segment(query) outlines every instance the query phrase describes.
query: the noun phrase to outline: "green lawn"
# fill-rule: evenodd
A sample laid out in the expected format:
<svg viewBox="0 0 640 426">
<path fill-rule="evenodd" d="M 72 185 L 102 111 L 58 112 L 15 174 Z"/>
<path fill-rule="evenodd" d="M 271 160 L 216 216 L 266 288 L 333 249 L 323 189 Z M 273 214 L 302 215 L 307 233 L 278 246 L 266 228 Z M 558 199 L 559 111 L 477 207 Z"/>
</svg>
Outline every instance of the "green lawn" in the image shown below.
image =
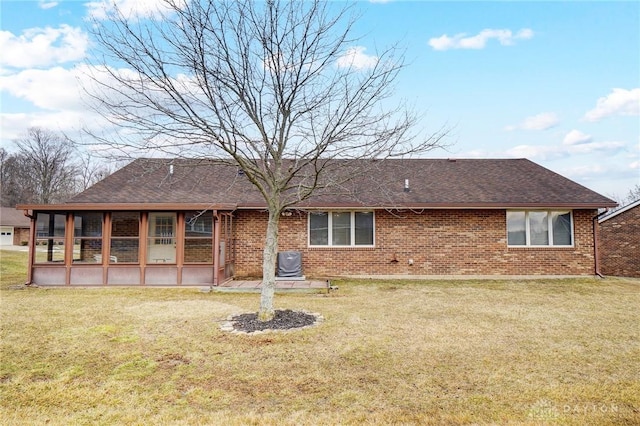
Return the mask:
<svg viewBox="0 0 640 426">
<path fill-rule="evenodd" d="M 2 252 L 1 308 L 0 424 L 96 425 L 317 424 L 640 424 L 640 280 L 596 279 L 513 281 L 435 281 L 417 282 L 339 281 L 340 290 L 330 295 L 276 295 L 277 307 L 321 312 L 325 323 L 302 331 L 237 336 L 220 331 L 220 324 L 228 315 L 256 310 L 259 295 L 202 293 L 195 289 L 119 288 L 83 289 L 17 289 L 24 279 L 19 253 Z"/>
</svg>

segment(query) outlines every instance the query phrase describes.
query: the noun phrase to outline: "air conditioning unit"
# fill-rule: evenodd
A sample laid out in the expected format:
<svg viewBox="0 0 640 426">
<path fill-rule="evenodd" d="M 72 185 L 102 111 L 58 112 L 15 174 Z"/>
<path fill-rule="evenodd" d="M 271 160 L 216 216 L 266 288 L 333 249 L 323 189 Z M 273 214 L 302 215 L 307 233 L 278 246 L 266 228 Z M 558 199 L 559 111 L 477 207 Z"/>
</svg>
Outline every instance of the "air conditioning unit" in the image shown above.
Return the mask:
<svg viewBox="0 0 640 426">
<path fill-rule="evenodd" d="M 291 280 L 304 280 L 305 278 L 302 273 L 302 256 L 301 252 L 293 251 L 278 252 L 277 278 Z"/>
</svg>

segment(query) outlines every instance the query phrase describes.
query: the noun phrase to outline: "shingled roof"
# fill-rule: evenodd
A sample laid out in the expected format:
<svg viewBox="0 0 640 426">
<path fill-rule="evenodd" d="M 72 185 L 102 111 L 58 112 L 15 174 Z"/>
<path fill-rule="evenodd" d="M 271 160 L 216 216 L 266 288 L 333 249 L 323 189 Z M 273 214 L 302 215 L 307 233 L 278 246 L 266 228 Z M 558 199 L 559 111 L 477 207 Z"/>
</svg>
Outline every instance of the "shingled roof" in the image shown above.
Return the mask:
<svg viewBox="0 0 640 426">
<path fill-rule="evenodd" d="M 30 220 L 25 216 L 22 211 L 19 211 L 14 208 L 10 207 L 2 207 L 0 210 L 0 225 L 5 226 L 11 226 L 16 227 L 29 228 L 30 224 Z"/>
<path fill-rule="evenodd" d="M 321 190 L 298 206 L 309 208 L 346 208 L 369 207 L 402 208 L 587 208 L 615 207 L 615 202 L 589 189 L 526 159 L 400 159 L 377 161 L 366 160 L 375 168 L 366 173 L 360 174 L 348 184 L 331 190 Z M 138 159 L 68 201 L 75 208 L 90 204 L 109 210 L 108 204 L 194 204 L 227 205 L 236 208 L 265 208 L 266 204 L 261 195 L 235 166 L 214 160 L 156 159 Z M 358 162 L 345 162 L 339 173 L 350 174 L 350 168 L 358 168 Z M 406 180 L 409 188 L 405 190 Z"/>
</svg>

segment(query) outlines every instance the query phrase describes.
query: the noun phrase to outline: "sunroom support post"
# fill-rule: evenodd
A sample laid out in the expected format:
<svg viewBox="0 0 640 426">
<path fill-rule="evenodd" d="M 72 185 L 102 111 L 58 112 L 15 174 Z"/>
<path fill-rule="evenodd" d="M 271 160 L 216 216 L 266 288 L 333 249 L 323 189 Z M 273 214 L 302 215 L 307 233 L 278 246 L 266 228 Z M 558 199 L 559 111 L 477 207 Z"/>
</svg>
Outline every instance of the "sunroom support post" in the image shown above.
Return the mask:
<svg viewBox="0 0 640 426">
<path fill-rule="evenodd" d="M 102 229 L 102 284 L 107 286 L 108 280 L 108 269 L 110 265 L 111 245 L 111 212 L 103 212 L 102 217 L 103 222 Z"/>
<path fill-rule="evenodd" d="M 217 210 L 213 210 L 213 220 L 214 232 L 213 239 L 214 237 L 213 248 L 213 266 L 214 270 L 213 279 L 213 286 L 219 286 L 219 278 L 220 256 L 220 218 Z"/>
<path fill-rule="evenodd" d="M 27 278 L 26 285 L 31 285 L 33 278 L 33 268 L 35 261 L 35 253 L 36 249 L 35 245 L 36 239 L 35 235 L 36 233 L 36 215 L 34 211 L 30 216 L 28 210 L 24 210 L 24 215 L 30 219 L 29 237 L 28 244 L 29 253 L 28 258 L 28 263 Z"/>
<path fill-rule="evenodd" d="M 65 217 L 66 221 L 65 226 L 65 236 L 64 243 L 65 247 L 64 256 L 64 262 L 66 270 L 66 281 L 65 283 L 68 287 L 71 283 L 71 270 L 73 262 L 74 254 L 74 214 L 70 212 L 65 212 Z M 82 246 L 78 249 L 82 250 Z"/>
<path fill-rule="evenodd" d="M 175 237 L 174 244 L 176 248 L 176 282 L 178 286 L 182 286 L 182 277 L 184 266 L 184 258 L 186 237 L 185 218 L 185 212 L 179 211 L 176 215 L 176 229 L 174 232 Z"/>
<path fill-rule="evenodd" d="M 148 239 L 148 220 L 149 212 L 142 212 L 140 217 L 139 240 L 139 254 L 140 282 L 142 286 L 146 285 L 146 267 L 147 261 Z"/>
</svg>

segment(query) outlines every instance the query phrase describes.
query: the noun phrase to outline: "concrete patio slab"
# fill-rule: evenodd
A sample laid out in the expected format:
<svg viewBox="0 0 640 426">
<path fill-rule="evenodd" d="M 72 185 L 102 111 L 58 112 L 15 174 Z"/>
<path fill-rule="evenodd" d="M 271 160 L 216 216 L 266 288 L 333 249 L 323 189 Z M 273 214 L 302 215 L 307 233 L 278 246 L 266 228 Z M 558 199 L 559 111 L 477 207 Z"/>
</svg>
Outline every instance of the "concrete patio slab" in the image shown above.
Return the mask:
<svg viewBox="0 0 640 426">
<path fill-rule="evenodd" d="M 306 292 L 311 293 L 328 292 L 330 283 L 328 280 L 283 280 L 281 279 L 276 281 L 276 292 Z M 216 292 L 249 292 L 253 293 L 261 291 L 262 285 L 261 281 L 245 280 L 231 280 L 216 286 L 210 287 L 210 290 Z"/>
</svg>

